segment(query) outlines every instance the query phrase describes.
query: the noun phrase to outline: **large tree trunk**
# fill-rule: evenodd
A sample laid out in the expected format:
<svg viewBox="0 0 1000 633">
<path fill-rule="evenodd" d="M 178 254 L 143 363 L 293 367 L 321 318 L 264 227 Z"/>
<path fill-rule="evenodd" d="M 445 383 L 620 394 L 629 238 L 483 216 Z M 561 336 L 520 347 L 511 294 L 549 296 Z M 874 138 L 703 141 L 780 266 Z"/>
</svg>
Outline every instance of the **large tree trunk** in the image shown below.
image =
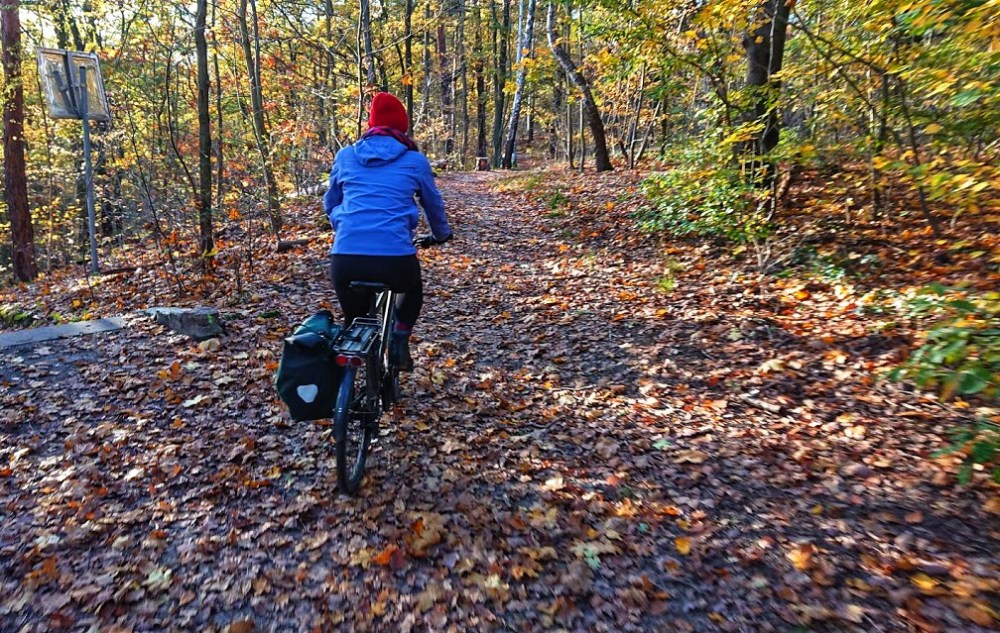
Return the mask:
<svg viewBox="0 0 1000 633">
<path fill-rule="evenodd" d="M 516 80 L 516 89 L 513 99 L 511 112 L 508 124 L 508 131 L 505 144 L 502 162 L 502 168 L 507 169 L 512 168 L 520 115 L 524 98 L 527 69 L 523 62 L 525 57 L 532 57 L 530 48 L 532 37 L 536 0 L 529 0 L 527 12 L 524 24 L 524 32 L 519 43 L 520 50 L 528 49 L 527 53 L 519 59 L 521 63 Z"/>
<path fill-rule="evenodd" d="M 283 219 L 280 203 L 280 196 L 274 176 L 271 160 L 270 138 L 264 115 L 260 70 L 260 53 L 258 45 L 255 52 L 251 48 L 247 17 L 247 0 L 240 0 L 237 11 L 237 16 L 241 42 L 250 80 L 250 93 L 252 109 L 252 119 L 255 138 L 262 165 L 267 194 L 269 217 L 272 231 L 278 239 L 283 226 Z M 256 11 L 254 11 L 255 26 L 254 41 L 259 45 L 256 26 Z"/>
<path fill-rule="evenodd" d="M 442 112 L 444 118 L 445 138 L 444 152 L 446 159 L 450 159 L 454 146 L 452 119 L 453 115 L 452 85 L 453 77 L 448 65 L 447 52 L 447 38 L 444 22 L 440 21 L 437 27 L 437 48 L 440 77 L 440 85 Z M 443 0 L 441 7 L 441 15 L 446 15 L 447 9 Z"/>
<path fill-rule="evenodd" d="M 477 131 L 476 157 L 485 157 L 487 151 L 486 108 L 487 96 L 486 80 L 483 61 L 484 55 L 482 48 L 482 23 L 481 8 L 476 0 L 474 4 L 473 27 L 475 33 L 474 46 L 474 70 L 476 90 L 476 109 Z"/>
<path fill-rule="evenodd" d="M 613 169 L 609 156 L 604 125 L 588 82 L 579 71 L 562 45 L 557 43 L 557 36 L 555 30 L 555 6 L 550 0 L 547 17 L 547 31 L 549 45 L 557 61 L 570 79 L 582 93 L 583 99 L 583 109 L 594 140 L 595 160 L 597 172 L 608 171 Z"/>
<path fill-rule="evenodd" d="M 461 103 L 462 119 L 462 137 L 460 161 L 463 170 L 466 166 L 467 162 L 470 122 L 468 104 L 468 77 L 467 56 L 465 44 L 466 28 L 466 9 L 465 0 L 458 0 L 459 18 L 456 36 L 457 60 L 460 83 L 460 88 L 457 102 Z M 453 135 L 456 128 L 455 121 L 455 114 L 452 118 Z"/>
<path fill-rule="evenodd" d="M 502 148 L 503 116 L 505 108 L 505 99 L 504 88 L 507 76 L 509 62 L 508 58 L 511 0 L 503 0 L 502 22 L 497 21 L 495 0 L 491 6 L 494 25 L 499 25 L 499 30 L 494 32 L 494 40 L 497 60 L 494 72 L 494 112 L 492 137 L 493 153 L 493 165 L 498 168 L 501 164 Z"/>
<path fill-rule="evenodd" d="M 4 89 L 3 112 L 4 167 L 6 202 L 11 223 L 13 254 L 13 272 L 18 281 L 31 281 L 37 276 L 33 228 L 28 204 L 25 165 L 24 119 L 19 12 L 19 0 L 6 0 L 0 12 L 0 43 L 2 47 L 2 63 L 6 85 Z"/>
<path fill-rule="evenodd" d="M 761 128 L 745 145 L 745 151 L 751 155 L 752 179 L 768 187 L 774 176 L 770 163 L 765 157 L 778 145 L 780 130 L 780 121 L 776 99 L 781 84 L 772 77 L 781 70 L 790 8 L 789 0 L 768 0 L 757 7 L 760 18 L 758 26 L 746 34 L 743 42 L 747 59 L 747 70 L 746 83 L 754 93 L 753 109 L 748 113 L 748 120 L 763 124 Z"/>
</svg>

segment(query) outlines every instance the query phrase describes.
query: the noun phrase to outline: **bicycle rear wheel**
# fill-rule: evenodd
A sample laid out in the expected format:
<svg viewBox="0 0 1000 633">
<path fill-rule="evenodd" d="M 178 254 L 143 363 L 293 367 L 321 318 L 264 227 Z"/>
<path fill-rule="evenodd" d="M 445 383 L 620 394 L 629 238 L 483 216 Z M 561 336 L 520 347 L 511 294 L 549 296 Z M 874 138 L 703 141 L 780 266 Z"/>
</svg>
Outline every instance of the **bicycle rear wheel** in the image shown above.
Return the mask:
<svg viewBox="0 0 1000 633">
<path fill-rule="evenodd" d="M 367 372 L 363 369 L 351 367 L 345 369 L 338 394 L 334 418 L 334 434 L 336 445 L 336 460 L 338 487 L 345 494 L 351 495 L 355 493 L 362 478 L 373 433 L 370 417 L 374 414 L 368 410 L 369 399 L 367 393 L 369 389 Z"/>
</svg>

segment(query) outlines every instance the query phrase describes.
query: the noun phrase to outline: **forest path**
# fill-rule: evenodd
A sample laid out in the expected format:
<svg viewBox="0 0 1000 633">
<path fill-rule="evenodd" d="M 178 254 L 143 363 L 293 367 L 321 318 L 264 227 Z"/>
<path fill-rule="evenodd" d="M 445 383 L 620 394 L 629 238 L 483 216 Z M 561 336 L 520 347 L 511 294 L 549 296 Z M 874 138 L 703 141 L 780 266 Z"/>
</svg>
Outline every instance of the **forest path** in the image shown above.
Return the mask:
<svg viewBox="0 0 1000 633">
<path fill-rule="evenodd" d="M 935 412 L 914 401 L 893 404 L 834 365 L 773 378 L 756 371 L 762 360 L 797 351 L 819 357 L 811 342 L 748 313 L 757 296 L 695 282 L 666 293 L 674 266 L 655 239 L 635 234 L 611 209 L 630 192 L 611 176 L 565 177 L 564 190 L 595 198 L 596 213 L 567 207 L 562 198 L 527 195 L 538 177 L 472 173 L 447 175 L 440 180 L 457 240 L 422 253 L 427 300 L 415 337 L 416 372 L 404 379 L 402 411 L 384 426 L 357 498 L 337 495 L 329 425 L 289 423 L 270 383 L 281 341 L 295 322 L 332 299 L 322 249 L 285 255 L 260 274 L 250 305 L 225 314 L 230 330 L 220 347 L 195 345 L 145 322 L 120 332 L 65 341 L 60 349 L 0 350 L 0 513 L 0 630 L 85 629 L 89 624 L 133 630 L 541 630 L 634 631 L 905 630 L 917 619 L 974 631 L 983 595 L 995 597 L 997 537 L 975 527 L 987 523 L 977 491 L 942 489 L 929 462 L 904 441 Z M 936 587 L 966 584 L 963 602 L 946 602 Z"/>
</svg>

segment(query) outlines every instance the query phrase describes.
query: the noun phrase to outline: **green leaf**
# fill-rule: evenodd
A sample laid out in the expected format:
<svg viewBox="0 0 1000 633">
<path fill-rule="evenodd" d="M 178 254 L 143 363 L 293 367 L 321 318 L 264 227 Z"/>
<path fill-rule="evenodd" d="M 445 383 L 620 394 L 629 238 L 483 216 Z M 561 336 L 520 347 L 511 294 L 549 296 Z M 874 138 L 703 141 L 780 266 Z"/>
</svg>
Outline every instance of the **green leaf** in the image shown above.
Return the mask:
<svg viewBox="0 0 1000 633">
<path fill-rule="evenodd" d="M 987 464 L 992 462 L 996 455 L 998 447 L 996 443 L 988 440 L 980 440 L 973 445 L 971 452 L 971 457 L 974 463 L 981 464 Z"/>
<path fill-rule="evenodd" d="M 977 90 L 965 90 L 953 96 L 950 100 L 951 105 L 958 107 L 964 107 L 972 104 L 979 100 L 983 96 L 982 93 Z"/>
<path fill-rule="evenodd" d="M 947 292 L 946 287 L 939 283 L 935 282 L 936 283 L 929 284 L 924 290 L 928 292 L 937 296 L 944 296 Z"/>
<path fill-rule="evenodd" d="M 959 484 L 965 485 L 971 481 L 973 470 L 973 462 L 966 462 L 960 469 L 957 476 Z"/>
<path fill-rule="evenodd" d="M 956 363 L 964 359 L 967 355 L 967 341 L 961 339 L 952 342 L 944 347 L 942 351 L 944 361 L 948 363 Z"/>
<path fill-rule="evenodd" d="M 983 368 L 976 368 L 970 371 L 965 371 L 961 373 L 961 379 L 958 385 L 957 391 L 961 394 L 973 394 L 978 393 L 984 389 L 989 385 L 990 374 Z"/>
<path fill-rule="evenodd" d="M 933 371 L 925 367 L 919 370 L 913 380 L 918 387 L 922 389 L 932 386 L 935 380 L 935 375 Z"/>
<path fill-rule="evenodd" d="M 948 305 L 964 313 L 971 313 L 978 312 L 978 309 L 976 305 L 969 301 L 964 299 L 956 299 L 948 302 Z"/>
<path fill-rule="evenodd" d="M 949 455 L 961 450 L 964 444 L 958 444 L 956 443 L 944 448 L 938 450 L 932 453 L 931 457 L 936 459 L 937 458 Z"/>
</svg>

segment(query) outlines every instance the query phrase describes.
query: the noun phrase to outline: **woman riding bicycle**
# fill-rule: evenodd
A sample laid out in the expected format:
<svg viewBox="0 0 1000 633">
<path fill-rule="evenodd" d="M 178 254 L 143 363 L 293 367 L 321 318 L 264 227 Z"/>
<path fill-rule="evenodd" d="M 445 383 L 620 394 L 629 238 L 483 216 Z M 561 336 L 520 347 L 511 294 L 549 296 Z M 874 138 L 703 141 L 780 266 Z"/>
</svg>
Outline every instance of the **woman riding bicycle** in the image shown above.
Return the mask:
<svg viewBox="0 0 1000 633">
<path fill-rule="evenodd" d="M 387 93 L 377 93 L 372 101 L 367 132 L 353 145 L 342 149 L 336 155 L 323 205 L 335 233 L 330 259 L 330 276 L 348 327 L 355 318 L 365 314 L 369 306 L 368 294 L 350 289 L 351 282 L 358 281 L 383 283 L 402 295 L 396 309 L 394 329 L 390 343 L 391 359 L 401 371 L 412 371 L 413 363 L 409 350 L 409 336 L 419 316 L 423 302 L 422 278 L 413 237 L 420 216 L 413 196 L 419 199 L 432 233 L 420 242 L 424 245 L 446 242 L 452 238 L 441 195 L 437 189 L 429 162 L 406 133 L 409 123 L 405 108 L 398 99 Z"/>
</svg>

